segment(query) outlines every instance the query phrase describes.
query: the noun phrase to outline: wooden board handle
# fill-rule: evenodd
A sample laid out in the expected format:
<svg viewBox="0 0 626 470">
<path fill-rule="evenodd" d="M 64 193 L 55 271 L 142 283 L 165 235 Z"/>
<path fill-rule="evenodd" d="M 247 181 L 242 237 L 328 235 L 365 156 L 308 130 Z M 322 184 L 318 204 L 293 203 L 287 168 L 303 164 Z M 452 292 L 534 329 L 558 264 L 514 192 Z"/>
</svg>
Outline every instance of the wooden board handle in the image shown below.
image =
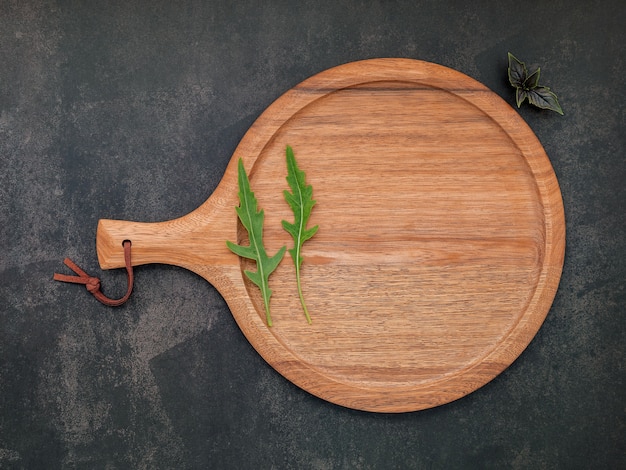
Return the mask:
<svg viewBox="0 0 626 470">
<path fill-rule="evenodd" d="M 96 248 L 101 269 L 119 268 L 124 266 L 124 260 L 122 246 L 124 240 L 130 240 L 132 244 L 132 262 L 133 266 L 152 263 L 171 263 L 177 249 L 185 238 L 184 233 L 174 233 L 169 227 L 171 222 L 149 223 L 132 222 L 126 221 L 102 219 L 98 224 L 96 239 Z"/>
<path fill-rule="evenodd" d="M 159 263 L 179 266 L 194 271 L 212 282 L 213 274 L 224 273 L 224 267 L 238 266 L 238 258 L 226 247 L 226 240 L 237 240 L 237 226 L 234 208 L 236 202 L 231 195 L 237 192 L 223 184 L 204 204 L 194 211 L 180 218 L 162 222 L 151 223 L 104 219 L 99 220 L 96 237 L 96 248 L 101 269 L 108 269 L 124 267 L 123 241 L 129 239 L 132 243 L 132 266 L 153 263 Z"/>
<path fill-rule="evenodd" d="M 132 243 L 132 266 L 154 263 L 168 264 L 182 267 L 198 273 L 218 288 L 219 281 L 229 269 L 238 266 L 238 258 L 227 249 L 225 239 L 236 240 L 236 223 L 230 223 L 232 230 L 212 216 L 203 221 L 193 213 L 178 219 L 164 222 L 148 223 L 103 219 L 99 221 L 96 238 L 96 249 L 101 269 L 124 268 L 123 241 L 129 239 Z"/>
</svg>

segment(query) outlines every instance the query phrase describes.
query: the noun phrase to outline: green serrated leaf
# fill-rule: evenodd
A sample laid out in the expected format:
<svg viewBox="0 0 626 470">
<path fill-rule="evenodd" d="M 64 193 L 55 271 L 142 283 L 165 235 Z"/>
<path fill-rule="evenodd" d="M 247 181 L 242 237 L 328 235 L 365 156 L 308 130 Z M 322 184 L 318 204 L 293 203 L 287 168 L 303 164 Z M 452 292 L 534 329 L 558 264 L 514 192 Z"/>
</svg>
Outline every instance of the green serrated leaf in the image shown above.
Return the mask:
<svg viewBox="0 0 626 470">
<path fill-rule="evenodd" d="M 562 115 L 564 114 L 562 109 L 559 103 L 556 95 L 547 87 L 536 87 L 536 88 L 528 92 L 528 99 L 530 103 L 540 108 L 552 110 Z"/>
<path fill-rule="evenodd" d="M 270 310 L 270 299 L 272 292 L 269 286 L 269 276 L 276 268 L 282 259 L 286 249 L 284 245 L 274 256 L 269 257 L 263 244 L 263 234 L 264 212 L 257 210 L 257 200 L 250 187 L 250 183 L 241 159 L 238 160 L 238 173 L 239 197 L 240 205 L 236 208 L 236 212 L 242 224 L 249 234 L 250 246 L 238 245 L 229 241 L 225 242 L 229 249 L 239 256 L 255 260 L 257 268 L 256 272 L 246 270 L 245 274 L 260 289 L 263 298 L 267 322 L 268 326 L 272 326 L 272 322 Z"/>
<path fill-rule="evenodd" d="M 247 277 L 256 285 L 260 288 L 263 284 L 263 280 L 261 276 L 260 276 L 258 272 L 251 271 L 249 270 L 245 270 L 244 272 Z M 268 289 L 270 293 L 272 291 Z"/>
<path fill-rule="evenodd" d="M 249 246 L 245 246 L 237 245 L 227 240 L 227 245 L 229 249 L 239 256 L 249 259 L 256 259 L 256 253 L 253 247 Z"/>
<path fill-rule="evenodd" d="M 288 174 L 286 178 L 292 192 L 285 190 L 283 193 L 286 201 L 291 208 L 294 214 L 294 223 L 290 223 L 282 219 L 283 228 L 294 238 L 294 247 L 289 252 L 295 264 L 297 287 L 302 307 L 308 323 L 311 323 L 311 319 L 305 303 L 301 285 L 301 279 L 300 272 L 303 259 L 301 253 L 304 242 L 311 238 L 317 231 L 319 227 L 317 225 L 309 229 L 306 228 L 312 209 L 316 202 L 312 197 L 313 191 L 312 186 L 306 184 L 305 173 L 298 168 L 292 147 L 286 146 L 286 158 Z"/>
<path fill-rule="evenodd" d="M 527 69 L 524 63 L 520 61 L 514 56 L 509 51 L 508 56 L 508 60 L 509 64 L 508 71 L 508 75 L 510 83 L 512 86 L 517 88 L 522 87 L 528 75 Z"/>
</svg>

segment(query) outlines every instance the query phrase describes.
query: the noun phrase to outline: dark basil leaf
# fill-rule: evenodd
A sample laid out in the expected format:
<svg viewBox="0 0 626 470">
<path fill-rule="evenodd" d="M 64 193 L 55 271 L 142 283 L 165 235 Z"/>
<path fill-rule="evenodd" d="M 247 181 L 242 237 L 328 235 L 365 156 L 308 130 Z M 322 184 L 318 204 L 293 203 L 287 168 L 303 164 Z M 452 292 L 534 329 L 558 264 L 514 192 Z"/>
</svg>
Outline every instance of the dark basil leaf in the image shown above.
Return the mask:
<svg viewBox="0 0 626 470">
<path fill-rule="evenodd" d="M 530 103 L 540 108 L 552 110 L 562 115 L 564 114 L 561 107 L 558 102 L 557 96 L 547 87 L 538 87 L 528 92 L 528 99 Z"/>
<path fill-rule="evenodd" d="M 547 87 L 539 86 L 540 69 L 539 67 L 530 74 L 524 63 L 519 60 L 509 52 L 508 57 L 509 64 L 508 73 L 510 83 L 516 90 L 516 102 L 518 109 L 527 98 L 529 103 L 540 108 L 552 110 L 562 115 L 564 114 L 556 95 Z"/>
<path fill-rule="evenodd" d="M 525 101 L 528 96 L 528 92 L 525 90 L 521 88 L 516 88 L 516 101 L 518 108 L 519 108 L 524 101 Z"/>
<path fill-rule="evenodd" d="M 509 61 L 508 74 L 509 80 L 511 85 L 517 88 L 522 86 L 526 79 L 528 74 L 525 64 L 517 59 L 509 51 L 508 56 Z"/>
<path fill-rule="evenodd" d="M 539 86 L 540 67 L 539 69 L 538 67 L 536 71 L 535 71 L 527 77 L 522 86 L 525 90 L 531 90 Z"/>
</svg>

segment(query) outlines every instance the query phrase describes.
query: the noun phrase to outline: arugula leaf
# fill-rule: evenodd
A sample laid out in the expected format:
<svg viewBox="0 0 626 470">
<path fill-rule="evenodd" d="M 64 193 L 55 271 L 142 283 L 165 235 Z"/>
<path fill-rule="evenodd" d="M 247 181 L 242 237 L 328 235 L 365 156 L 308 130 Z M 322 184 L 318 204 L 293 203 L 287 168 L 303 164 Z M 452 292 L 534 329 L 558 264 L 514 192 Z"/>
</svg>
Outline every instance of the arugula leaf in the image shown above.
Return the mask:
<svg viewBox="0 0 626 470">
<path fill-rule="evenodd" d="M 562 115 L 564 114 L 556 95 L 547 87 L 539 85 L 540 69 L 539 67 L 530 74 L 524 62 L 522 62 L 509 52 L 508 57 L 509 64 L 508 71 L 509 82 L 516 90 L 516 102 L 518 109 L 527 98 L 529 103 L 540 108 L 552 110 Z"/>
<path fill-rule="evenodd" d="M 238 161 L 238 177 L 240 206 L 235 209 L 241 222 L 248 232 L 250 241 L 250 246 L 238 245 L 226 240 L 227 247 L 236 255 L 257 261 L 257 272 L 246 270 L 245 274 L 252 282 L 260 288 L 264 303 L 267 325 L 271 327 L 272 323 L 270 311 L 270 298 L 272 293 L 268 282 L 270 274 L 277 268 L 285 253 L 286 247 L 284 246 L 274 255 L 269 257 L 263 244 L 263 233 L 264 211 L 257 211 L 257 200 L 250 187 L 250 183 L 241 159 Z"/>
<path fill-rule="evenodd" d="M 301 279 L 300 272 L 303 259 L 301 254 L 303 243 L 315 235 L 319 227 L 318 225 L 308 229 L 306 228 L 312 209 L 316 202 L 312 198 L 313 190 L 311 185 L 306 185 L 305 176 L 305 172 L 298 168 L 292 148 L 288 145 L 286 148 L 286 156 L 288 175 L 286 179 L 292 191 L 291 194 L 288 190 L 283 191 L 284 197 L 294 213 L 294 223 L 290 223 L 286 220 L 282 220 L 283 228 L 294 238 L 294 247 L 288 250 L 295 264 L 297 287 L 302 307 L 308 323 L 311 324 L 311 319 L 305 303 L 301 285 Z"/>
</svg>

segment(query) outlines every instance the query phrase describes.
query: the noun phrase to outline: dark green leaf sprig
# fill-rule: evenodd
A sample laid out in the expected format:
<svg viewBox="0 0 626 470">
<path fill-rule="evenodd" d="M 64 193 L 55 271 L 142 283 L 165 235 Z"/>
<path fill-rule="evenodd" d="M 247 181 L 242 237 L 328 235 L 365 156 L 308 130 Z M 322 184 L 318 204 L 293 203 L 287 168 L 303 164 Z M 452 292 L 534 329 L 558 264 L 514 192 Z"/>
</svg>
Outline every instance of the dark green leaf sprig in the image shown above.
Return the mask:
<svg viewBox="0 0 626 470">
<path fill-rule="evenodd" d="M 549 87 L 539 85 L 540 67 L 530 73 L 525 64 L 519 60 L 509 52 L 508 57 L 509 66 L 508 69 L 508 75 L 511 85 L 516 88 L 516 101 L 518 109 L 527 98 L 529 103 L 540 108 L 552 110 L 562 115 L 564 114 L 555 93 L 551 91 Z"/>
</svg>

